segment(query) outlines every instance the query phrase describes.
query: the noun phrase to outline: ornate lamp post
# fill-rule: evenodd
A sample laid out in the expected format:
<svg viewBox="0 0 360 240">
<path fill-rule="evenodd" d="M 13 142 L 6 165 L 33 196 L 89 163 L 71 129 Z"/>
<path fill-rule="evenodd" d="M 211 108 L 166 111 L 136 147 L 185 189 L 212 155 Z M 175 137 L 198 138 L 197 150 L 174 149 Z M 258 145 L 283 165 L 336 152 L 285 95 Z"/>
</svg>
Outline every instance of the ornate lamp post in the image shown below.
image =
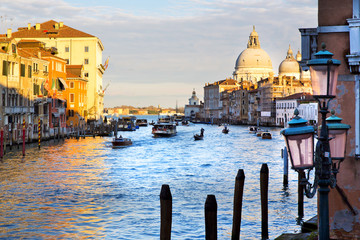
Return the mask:
<svg viewBox="0 0 360 240">
<path fill-rule="evenodd" d="M 348 125 L 340 123 L 341 119 L 334 116 L 327 118 L 328 108 L 330 100 L 335 98 L 338 72 L 340 61 L 332 58 L 333 54 L 325 49 L 325 44 L 322 44 L 323 49 L 315 54 L 315 59 L 309 60 L 307 64 L 309 66 L 312 81 L 313 95 L 318 102 L 322 119 L 322 126 L 320 129 L 320 135 L 318 135 L 318 140 L 314 153 L 314 129 L 306 125 L 307 121 L 298 116 L 299 112 L 295 110 L 295 118 L 289 122 L 289 128 L 282 130 L 281 133 L 285 139 L 292 166 L 295 171 L 301 171 L 308 170 L 307 178 L 301 181 L 305 186 L 305 193 L 308 198 L 313 198 L 319 185 L 319 240 L 329 240 L 329 205 L 328 200 L 329 186 L 335 187 L 336 183 L 336 176 L 340 166 L 340 162 L 344 159 L 347 130 L 351 127 Z M 312 185 L 309 181 L 310 171 L 315 167 L 314 182 Z"/>
</svg>

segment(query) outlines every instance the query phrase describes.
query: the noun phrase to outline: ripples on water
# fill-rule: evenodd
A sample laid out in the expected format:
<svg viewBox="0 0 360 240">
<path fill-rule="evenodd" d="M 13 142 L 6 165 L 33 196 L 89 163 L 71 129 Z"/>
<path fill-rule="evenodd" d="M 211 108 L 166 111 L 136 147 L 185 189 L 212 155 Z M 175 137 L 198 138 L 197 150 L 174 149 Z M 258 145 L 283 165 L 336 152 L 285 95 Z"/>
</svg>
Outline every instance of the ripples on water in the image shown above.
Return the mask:
<svg viewBox="0 0 360 240">
<path fill-rule="evenodd" d="M 160 205 L 159 196 L 162 184 L 169 184 L 173 199 L 172 239 L 205 239 L 204 204 L 208 194 L 215 194 L 218 206 L 218 239 L 231 239 L 233 194 L 235 179 L 238 169 L 244 169 L 245 175 L 244 198 L 242 216 L 241 239 L 261 239 L 261 216 L 259 174 L 262 163 L 267 163 L 269 168 L 269 235 L 271 240 L 284 232 L 295 232 L 301 229 L 296 223 L 297 213 L 297 175 L 289 169 L 289 188 L 284 190 L 282 185 L 283 173 L 283 163 L 280 155 L 284 142 L 277 129 L 272 129 L 273 140 L 263 140 L 249 133 L 246 126 L 230 126 L 230 133 L 226 135 L 221 133 L 222 127 L 206 125 L 178 126 L 178 134 L 170 138 L 152 138 L 151 127 L 143 127 L 134 132 L 121 132 L 123 137 L 130 137 L 133 141 L 133 145 L 127 148 L 111 149 L 111 138 L 90 138 L 77 140 L 71 139 L 58 143 L 44 144 L 39 151 L 35 145 L 31 148 L 27 148 L 26 157 L 22 159 L 21 152 L 8 153 L 0 165 L 0 238 L 55 239 L 159 239 L 160 225 Z M 316 211 L 316 199 L 305 199 L 305 219 L 312 217 Z M 193 134 L 199 133 L 202 126 L 205 130 L 203 141 L 193 141 Z"/>
</svg>

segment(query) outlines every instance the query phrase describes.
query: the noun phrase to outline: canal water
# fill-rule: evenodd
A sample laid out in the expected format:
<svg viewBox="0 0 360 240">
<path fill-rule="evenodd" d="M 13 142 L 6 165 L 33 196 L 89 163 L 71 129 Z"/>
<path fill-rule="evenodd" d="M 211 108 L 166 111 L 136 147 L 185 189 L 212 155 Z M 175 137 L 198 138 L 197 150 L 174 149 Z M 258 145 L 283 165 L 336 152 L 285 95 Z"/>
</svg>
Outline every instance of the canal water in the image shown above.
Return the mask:
<svg viewBox="0 0 360 240">
<path fill-rule="evenodd" d="M 204 203 L 208 194 L 215 194 L 218 206 L 218 239 L 231 239 L 233 199 L 235 180 L 238 169 L 244 169 L 245 175 L 244 197 L 242 216 L 241 239 L 261 239 L 260 170 L 262 163 L 267 163 L 269 168 L 269 236 L 271 240 L 285 232 L 300 232 L 300 227 L 297 223 L 297 174 L 289 168 L 289 186 L 285 190 L 282 183 L 283 177 L 283 161 L 281 157 L 281 150 L 284 146 L 283 138 L 279 133 L 280 129 L 271 129 L 273 140 L 263 140 L 248 132 L 248 126 L 230 126 L 229 134 L 222 134 L 222 126 L 194 124 L 189 126 L 177 126 L 178 134 L 170 138 L 152 138 L 151 126 L 141 128 L 133 132 L 118 132 L 124 137 L 133 139 L 133 146 L 119 149 L 111 149 L 111 137 L 78 139 L 69 139 L 42 145 L 40 151 L 36 145 L 27 148 L 25 159 L 20 150 L 6 154 L 0 165 L 0 239 L 147 239 L 159 239 L 160 225 L 160 203 L 159 196 L 162 184 L 169 184 L 173 199 L 172 239 L 205 239 Z M 316 199 L 305 199 L 305 220 L 316 215 Z M 203 141 L 194 141 L 193 135 L 200 132 L 201 127 L 205 129 Z M 150 121 L 157 117 L 147 116 Z"/>
</svg>

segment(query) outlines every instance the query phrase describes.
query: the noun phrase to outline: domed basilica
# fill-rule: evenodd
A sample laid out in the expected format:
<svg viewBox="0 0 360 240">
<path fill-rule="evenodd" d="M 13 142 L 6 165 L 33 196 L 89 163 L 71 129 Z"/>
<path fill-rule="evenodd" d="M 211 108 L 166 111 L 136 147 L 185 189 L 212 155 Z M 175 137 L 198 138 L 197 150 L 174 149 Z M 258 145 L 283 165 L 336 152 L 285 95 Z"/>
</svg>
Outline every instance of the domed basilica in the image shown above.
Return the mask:
<svg viewBox="0 0 360 240">
<path fill-rule="evenodd" d="M 235 71 L 233 73 L 233 79 L 239 82 L 245 81 L 249 81 L 255 84 L 260 80 L 268 77 L 273 74 L 273 69 L 271 59 L 269 55 L 260 47 L 260 43 L 258 34 L 255 30 L 255 26 L 253 26 L 253 30 L 250 35 L 248 40 L 247 49 L 241 52 L 236 61 L 235 67 Z"/>
</svg>

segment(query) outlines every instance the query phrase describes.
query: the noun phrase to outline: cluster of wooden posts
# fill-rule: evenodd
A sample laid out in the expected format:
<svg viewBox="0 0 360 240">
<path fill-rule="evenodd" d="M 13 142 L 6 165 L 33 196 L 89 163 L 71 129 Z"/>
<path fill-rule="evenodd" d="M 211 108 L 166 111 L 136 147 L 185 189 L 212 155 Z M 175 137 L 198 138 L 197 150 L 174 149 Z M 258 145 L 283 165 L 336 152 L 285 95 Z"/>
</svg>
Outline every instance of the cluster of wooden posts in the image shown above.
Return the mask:
<svg viewBox="0 0 360 240">
<path fill-rule="evenodd" d="M 169 185 L 165 184 L 161 187 L 160 198 L 160 210 L 161 212 L 160 240 L 171 240 L 172 212 L 172 197 Z M 233 208 L 233 218 L 231 240 L 240 239 L 241 219 L 243 195 L 245 176 L 243 169 L 239 169 L 235 181 L 234 199 Z M 261 203 L 261 239 L 268 239 L 268 193 L 269 171 L 267 164 L 262 164 L 260 172 L 260 181 Z M 215 195 L 208 195 L 206 199 L 204 208 L 205 212 L 205 235 L 207 240 L 213 240 L 217 239 L 217 204 Z"/>
</svg>

